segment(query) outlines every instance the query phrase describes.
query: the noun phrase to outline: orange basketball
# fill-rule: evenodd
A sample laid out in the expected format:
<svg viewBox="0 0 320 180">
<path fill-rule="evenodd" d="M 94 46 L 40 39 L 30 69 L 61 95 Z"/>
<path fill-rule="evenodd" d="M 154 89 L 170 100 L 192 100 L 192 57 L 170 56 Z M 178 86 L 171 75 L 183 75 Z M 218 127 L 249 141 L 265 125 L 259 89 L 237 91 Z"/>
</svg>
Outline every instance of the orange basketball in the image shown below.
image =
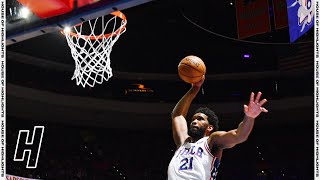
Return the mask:
<svg viewBox="0 0 320 180">
<path fill-rule="evenodd" d="M 189 83 L 196 83 L 200 81 L 205 74 L 206 72 L 206 67 L 204 63 L 200 58 L 196 56 L 191 55 L 186 57 L 181 60 L 178 66 L 178 73 L 180 77 L 184 82 Z"/>
</svg>

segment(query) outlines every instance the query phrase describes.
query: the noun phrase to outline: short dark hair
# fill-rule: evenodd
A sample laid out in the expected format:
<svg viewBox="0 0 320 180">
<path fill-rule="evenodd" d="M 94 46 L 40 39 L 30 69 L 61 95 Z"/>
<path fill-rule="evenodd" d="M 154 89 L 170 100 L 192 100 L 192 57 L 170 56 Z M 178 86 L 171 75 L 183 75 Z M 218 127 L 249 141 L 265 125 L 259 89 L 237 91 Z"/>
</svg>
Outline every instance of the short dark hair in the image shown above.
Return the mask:
<svg viewBox="0 0 320 180">
<path fill-rule="evenodd" d="M 208 118 L 208 120 L 209 124 L 214 126 L 214 130 L 211 133 L 218 130 L 219 128 L 219 120 L 217 116 L 214 111 L 213 111 L 207 107 L 201 107 L 197 109 L 194 114 L 198 113 L 202 113 L 206 115 Z"/>
</svg>

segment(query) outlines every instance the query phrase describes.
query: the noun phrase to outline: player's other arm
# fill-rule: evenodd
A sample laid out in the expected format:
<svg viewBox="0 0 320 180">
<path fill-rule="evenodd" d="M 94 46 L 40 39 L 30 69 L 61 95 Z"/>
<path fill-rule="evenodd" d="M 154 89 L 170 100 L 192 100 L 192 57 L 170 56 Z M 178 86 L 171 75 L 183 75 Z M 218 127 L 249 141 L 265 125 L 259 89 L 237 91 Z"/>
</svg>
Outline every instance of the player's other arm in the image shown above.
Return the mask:
<svg viewBox="0 0 320 180">
<path fill-rule="evenodd" d="M 209 138 L 209 141 L 210 147 L 213 147 L 213 144 L 217 145 L 220 149 L 232 148 L 234 146 L 247 140 L 253 128 L 254 124 L 255 118 L 260 115 L 261 112 L 268 112 L 267 109 L 263 108 L 262 105 L 264 105 L 267 101 L 268 100 L 264 99 L 260 101 L 260 98 L 262 93 L 260 92 L 259 91 L 255 99 L 254 98 L 254 94 L 252 91 L 250 98 L 249 104 L 248 105 L 244 105 L 244 111 L 245 115 L 242 122 L 239 125 L 237 129 L 231 130 L 226 132 L 222 131 L 218 131 L 211 134 Z"/>
<path fill-rule="evenodd" d="M 190 106 L 193 100 L 196 96 L 199 91 L 201 86 L 204 81 L 204 79 L 199 82 L 195 84 L 192 84 L 192 86 L 188 92 L 181 98 L 174 108 L 171 114 L 172 122 L 172 124 L 173 138 L 176 145 L 178 147 L 183 144 L 188 137 L 189 137 L 188 132 L 188 128 L 186 119 L 185 119 L 188 112 Z"/>
</svg>

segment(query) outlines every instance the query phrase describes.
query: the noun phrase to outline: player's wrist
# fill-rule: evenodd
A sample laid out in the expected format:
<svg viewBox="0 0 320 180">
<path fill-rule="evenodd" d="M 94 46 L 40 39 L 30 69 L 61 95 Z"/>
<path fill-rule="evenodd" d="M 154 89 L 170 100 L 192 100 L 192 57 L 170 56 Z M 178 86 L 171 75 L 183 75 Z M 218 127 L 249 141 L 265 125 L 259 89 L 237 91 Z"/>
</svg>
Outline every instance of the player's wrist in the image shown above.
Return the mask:
<svg viewBox="0 0 320 180">
<path fill-rule="evenodd" d="M 192 85 L 190 90 L 193 94 L 197 94 L 199 91 L 201 87 L 202 86 L 198 86 Z"/>
<path fill-rule="evenodd" d="M 202 87 L 200 86 L 198 86 L 194 84 L 192 84 L 191 88 L 198 90 Z"/>
<path fill-rule="evenodd" d="M 253 117 L 249 115 L 245 114 L 245 115 L 244 119 L 247 120 L 255 120 L 255 117 Z"/>
</svg>

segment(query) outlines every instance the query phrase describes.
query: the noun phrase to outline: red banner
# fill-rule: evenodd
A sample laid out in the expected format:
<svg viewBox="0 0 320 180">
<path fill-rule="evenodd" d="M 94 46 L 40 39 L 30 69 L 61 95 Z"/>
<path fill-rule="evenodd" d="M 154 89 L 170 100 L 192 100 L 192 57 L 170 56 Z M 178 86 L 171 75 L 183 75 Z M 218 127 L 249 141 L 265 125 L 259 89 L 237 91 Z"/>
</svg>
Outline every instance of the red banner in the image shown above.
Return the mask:
<svg viewBox="0 0 320 180">
<path fill-rule="evenodd" d="M 282 29 L 280 28 L 288 27 L 288 22 L 287 5 L 286 0 L 273 0 L 273 4 L 274 16 L 275 29 Z"/>
<path fill-rule="evenodd" d="M 269 11 L 269 7 L 268 0 L 236 0 L 236 12 L 237 16 L 238 34 L 239 39 L 241 39 L 252 36 L 258 34 L 269 32 L 271 30 L 270 26 Z"/>
<path fill-rule="evenodd" d="M 10 175 L 8 174 L 6 174 L 6 180 L 41 180 L 39 179 L 34 179 L 22 177 Z"/>
</svg>

